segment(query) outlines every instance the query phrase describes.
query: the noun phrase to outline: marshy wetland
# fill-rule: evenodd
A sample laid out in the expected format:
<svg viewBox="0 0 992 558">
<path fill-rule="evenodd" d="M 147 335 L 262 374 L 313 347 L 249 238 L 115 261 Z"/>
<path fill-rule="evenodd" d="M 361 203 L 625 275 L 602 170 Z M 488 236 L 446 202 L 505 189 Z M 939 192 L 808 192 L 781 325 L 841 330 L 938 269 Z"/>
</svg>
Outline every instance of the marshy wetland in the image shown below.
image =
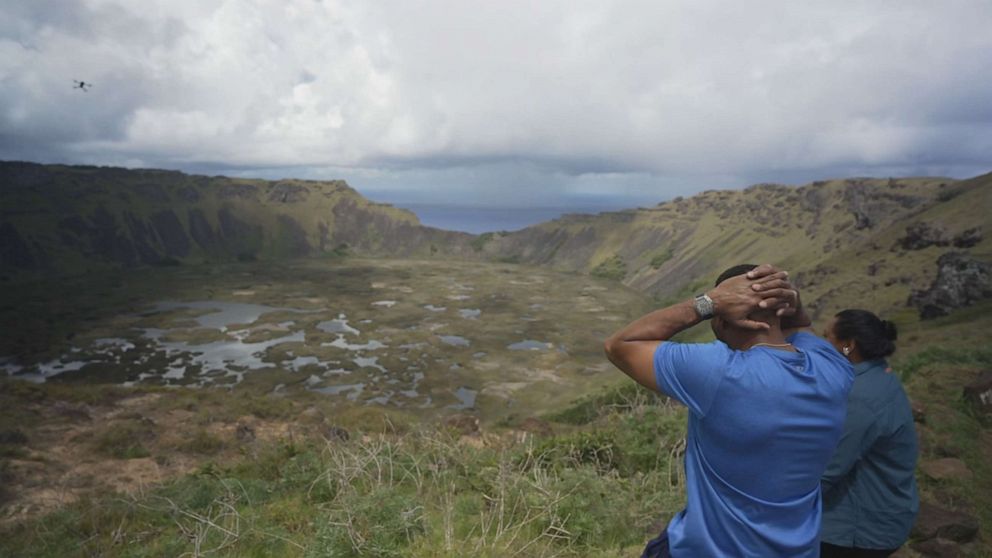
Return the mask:
<svg viewBox="0 0 992 558">
<path fill-rule="evenodd" d="M 439 411 L 473 409 L 485 420 L 552 410 L 616 377 L 601 355 L 601 340 L 611 331 L 650 305 L 649 298 L 621 286 L 583 276 L 509 264 L 361 259 L 287 261 L 278 265 L 251 263 L 159 268 L 103 277 L 19 285 L 4 291 L 3 322 L 21 324 L 17 331 L 0 342 L 0 366 L 8 376 L 41 382 L 118 384 L 124 386 L 180 386 L 292 397 L 294 393 L 315 392 L 343 405 L 377 405 L 435 414 Z"/>
<path fill-rule="evenodd" d="M 1 450 L 0 527 L 10 532 L 58 517 L 93 518 L 121 503 L 128 509 L 149 493 L 197 479 L 226 486 L 237 468 L 259 467 L 277 483 L 244 501 L 204 503 L 246 510 L 198 524 L 250 521 L 241 535 L 269 530 L 269 519 L 247 519 L 251 508 L 266 516 L 270 496 L 290 507 L 282 512 L 301 520 L 312 515 L 312 490 L 284 479 L 289 462 L 306 461 L 304 476 L 319 475 L 359 499 L 335 498 L 343 510 L 376 505 L 382 498 L 361 488 L 401 490 L 400 514 L 423 510 L 413 501 L 433 497 L 424 482 L 443 482 L 437 489 L 455 492 L 463 473 L 482 474 L 494 463 L 530 475 L 529 453 L 552 429 L 543 417 L 566 412 L 592 393 L 616 402 L 618 374 L 602 358 L 602 339 L 622 322 L 649 308 L 652 300 L 621 285 L 583 276 L 512 264 L 335 258 L 323 260 L 180 266 L 7 285 L 0 310 L 3 323 L 16 324 L 0 342 L 0 418 Z M 217 532 L 210 526 L 193 540 L 163 531 L 128 531 L 118 549 L 122 555 L 175 555 L 190 545 L 210 544 Z M 11 538 L 0 549 L 52 556 L 84 554 L 106 544 L 102 535 L 78 545 L 67 535 Z M 535 508 L 485 545 L 506 550 L 520 547 L 524 532 L 548 550 L 556 545 L 531 518 Z M 282 532 L 281 518 L 270 525 L 281 533 L 262 535 L 264 555 L 300 555 L 299 533 Z M 172 509 L 189 510 L 191 493 L 154 502 L 146 511 L 164 519 Z M 453 506 L 481 505 L 484 491 L 468 488 Z M 378 522 L 362 537 L 386 528 L 389 546 L 410 539 L 405 522 L 401 538 Z M 398 485 L 374 472 L 375 486 L 363 484 L 374 463 L 387 467 Z M 460 529 L 489 529 L 496 516 L 487 513 L 477 527 L 474 513 Z M 367 551 L 343 539 L 329 545 L 350 555 Z M 669 451 L 645 440 L 656 428 L 637 434 L 655 456 Z M 342 478 L 332 480 L 328 461 L 341 458 Z M 667 423 L 677 417 L 666 408 L 660 416 Z M 428 519 L 418 515 L 412 525 L 420 530 Z M 646 497 L 626 518 L 652 503 Z M 308 538 L 318 524 L 309 519 Z M 396 508 L 390 495 L 382 505 Z M 515 489 L 513 498 L 531 496 Z"/>
</svg>

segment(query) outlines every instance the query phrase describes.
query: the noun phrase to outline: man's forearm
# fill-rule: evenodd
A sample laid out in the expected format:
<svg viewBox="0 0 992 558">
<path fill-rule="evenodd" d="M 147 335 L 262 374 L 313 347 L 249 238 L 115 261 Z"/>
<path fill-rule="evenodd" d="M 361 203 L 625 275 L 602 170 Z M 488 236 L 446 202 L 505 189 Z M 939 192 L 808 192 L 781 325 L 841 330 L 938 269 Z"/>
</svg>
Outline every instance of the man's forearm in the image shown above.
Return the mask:
<svg viewBox="0 0 992 558">
<path fill-rule="evenodd" d="M 619 342 L 652 341 L 667 341 L 676 334 L 697 324 L 702 320 L 695 308 L 692 300 L 688 300 L 650 313 L 636 320 L 612 335 L 608 340 L 608 344 Z"/>
<path fill-rule="evenodd" d="M 696 311 L 695 300 L 687 300 L 647 314 L 611 335 L 605 342 L 605 350 L 609 360 L 639 383 L 651 389 L 658 389 L 655 374 L 654 359 L 659 343 L 667 342 L 678 333 L 701 322 L 703 317 Z M 712 302 L 714 315 L 740 328 L 756 330 L 768 330 L 768 323 L 753 321 L 747 316 L 757 308 L 762 297 L 752 290 L 750 280 L 741 275 L 727 280 L 706 293 Z"/>
<path fill-rule="evenodd" d="M 686 301 L 650 313 L 638 319 L 616 332 L 606 340 L 604 347 L 609 360 L 641 385 L 656 391 L 658 387 L 655 377 L 653 360 L 658 344 L 668 340 L 677 333 L 698 323 L 701 319 L 694 306 L 692 301 Z"/>
</svg>

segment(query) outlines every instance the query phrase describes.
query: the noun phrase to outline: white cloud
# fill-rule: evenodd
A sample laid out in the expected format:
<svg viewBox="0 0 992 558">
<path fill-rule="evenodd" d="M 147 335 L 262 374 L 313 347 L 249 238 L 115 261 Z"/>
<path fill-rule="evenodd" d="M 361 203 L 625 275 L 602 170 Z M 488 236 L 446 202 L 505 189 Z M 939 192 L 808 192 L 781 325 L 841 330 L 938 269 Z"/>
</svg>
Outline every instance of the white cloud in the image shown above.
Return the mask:
<svg viewBox="0 0 992 558">
<path fill-rule="evenodd" d="M 952 174 L 992 165 L 992 10 L 986 0 L 786 2 L 782 1 L 504 2 L 295 0 L 143 0 L 37 1 L 0 8 L 0 157 L 101 162 L 135 160 L 166 166 L 213 164 L 229 167 L 381 168 L 399 184 L 417 174 L 439 178 L 448 190 L 471 189 L 469 168 L 496 174 L 480 184 L 538 173 L 552 190 L 589 191 L 592 184 L 651 193 L 651 179 L 666 193 L 673 178 L 686 185 L 717 177 L 812 176 L 844 171 L 936 169 Z M 96 84 L 88 94 L 71 88 L 72 78 Z"/>
</svg>

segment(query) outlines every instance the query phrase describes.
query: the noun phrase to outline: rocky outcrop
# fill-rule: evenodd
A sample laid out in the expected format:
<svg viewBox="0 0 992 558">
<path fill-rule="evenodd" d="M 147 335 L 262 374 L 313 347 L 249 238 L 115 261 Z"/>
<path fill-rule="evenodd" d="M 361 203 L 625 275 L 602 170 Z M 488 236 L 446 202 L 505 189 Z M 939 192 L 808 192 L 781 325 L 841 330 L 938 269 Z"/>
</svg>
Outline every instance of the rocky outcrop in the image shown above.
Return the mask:
<svg viewBox="0 0 992 558">
<path fill-rule="evenodd" d="M 295 203 L 307 201 L 310 191 L 306 186 L 291 183 L 281 182 L 274 185 L 269 191 L 268 200 L 281 203 Z"/>
<path fill-rule="evenodd" d="M 942 507 L 928 502 L 921 502 L 919 512 L 910 537 L 917 541 L 912 545 L 912 549 L 926 556 L 950 556 L 960 552 L 959 543 L 967 543 L 975 540 L 978 534 L 979 524 L 976 518 L 967 513 Z"/>
<path fill-rule="evenodd" d="M 914 399 L 909 402 L 914 422 L 922 424 L 926 424 L 927 406 L 923 403 Z"/>
<path fill-rule="evenodd" d="M 960 544 L 941 538 L 934 538 L 927 540 L 914 543 L 909 547 L 919 555 L 928 558 L 958 558 L 964 556 L 964 552 Z"/>
<path fill-rule="evenodd" d="M 240 422 L 236 425 L 235 432 L 235 438 L 242 444 L 252 444 L 256 439 L 256 431 L 251 425 L 246 422 Z"/>
<path fill-rule="evenodd" d="M 259 187 L 254 184 L 235 182 L 226 182 L 219 185 L 218 194 L 221 199 L 237 199 L 249 201 L 258 201 Z"/>
<path fill-rule="evenodd" d="M 925 461 L 919 464 L 920 470 L 929 478 L 938 481 L 958 480 L 963 481 L 967 481 L 973 479 L 973 473 L 964 462 L 957 458 L 951 457 L 943 458 Z"/>
<path fill-rule="evenodd" d="M 992 415 L 992 370 L 987 370 L 980 373 L 978 377 L 972 382 L 963 387 L 963 393 L 964 398 L 978 414 Z"/>
<path fill-rule="evenodd" d="M 966 230 L 953 238 L 952 243 L 956 248 L 969 248 L 974 246 L 983 240 L 982 227 L 975 227 Z"/>
<path fill-rule="evenodd" d="M 921 319 L 930 319 L 946 315 L 955 309 L 965 307 L 978 301 L 992 296 L 992 266 L 977 260 L 964 253 L 950 252 L 943 255 L 937 260 L 938 270 L 937 277 L 928 289 L 915 292 L 909 297 L 908 304 L 918 308 Z"/>
<path fill-rule="evenodd" d="M 947 233 L 946 228 L 938 223 L 919 222 L 907 227 L 905 236 L 899 239 L 897 243 L 903 250 L 918 250 L 933 246 L 948 246 L 950 243 Z"/>
<path fill-rule="evenodd" d="M 958 248 L 969 248 L 978 244 L 983 238 L 981 226 L 967 229 L 952 237 L 944 226 L 938 223 L 919 222 L 906 228 L 906 235 L 897 241 L 897 245 L 905 250 L 919 250 L 933 246 L 944 247 L 951 245 Z"/>
<path fill-rule="evenodd" d="M 453 432 L 463 436 L 472 436 L 479 435 L 480 431 L 480 421 L 476 416 L 467 414 L 455 414 L 444 418 L 442 422 L 443 427 Z"/>
<path fill-rule="evenodd" d="M 883 221 L 891 212 L 891 205 L 897 205 L 905 209 L 911 209 L 927 201 L 924 197 L 901 194 L 895 191 L 899 186 L 898 182 L 893 179 L 889 180 L 884 189 L 870 186 L 865 180 L 856 179 L 847 181 L 849 185 L 843 192 L 843 197 L 854 220 L 854 230 L 871 229 Z"/>
<path fill-rule="evenodd" d="M 342 427 L 334 425 L 330 425 L 323 430 L 323 437 L 330 442 L 347 442 L 351 438 L 349 431 Z"/>
</svg>

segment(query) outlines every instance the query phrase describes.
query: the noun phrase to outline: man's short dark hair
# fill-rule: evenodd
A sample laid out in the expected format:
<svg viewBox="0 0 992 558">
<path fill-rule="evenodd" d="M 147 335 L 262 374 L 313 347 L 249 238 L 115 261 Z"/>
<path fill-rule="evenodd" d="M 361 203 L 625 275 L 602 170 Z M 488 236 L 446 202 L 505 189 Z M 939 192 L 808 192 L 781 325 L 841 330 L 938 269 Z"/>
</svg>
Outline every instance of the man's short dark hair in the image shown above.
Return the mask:
<svg viewBox="0 0 992 558">
<path fill-rule="evenodd" d="M 752 264 L 739 264 L 725 270 L 717 279 L 714 286 L 717 286 L 727 279 L 741 275 L 742 275 L 758 267 L 758 265 Z"/>
</svg>

